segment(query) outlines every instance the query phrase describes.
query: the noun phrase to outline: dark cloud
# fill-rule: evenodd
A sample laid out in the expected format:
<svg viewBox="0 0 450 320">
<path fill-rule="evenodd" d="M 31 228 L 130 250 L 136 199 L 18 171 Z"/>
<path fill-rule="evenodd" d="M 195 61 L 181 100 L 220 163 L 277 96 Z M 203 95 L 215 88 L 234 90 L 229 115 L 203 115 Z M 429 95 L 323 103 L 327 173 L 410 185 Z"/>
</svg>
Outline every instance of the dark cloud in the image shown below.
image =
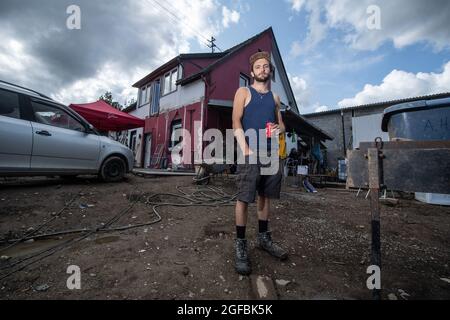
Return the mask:
<svg viewBox="0 0 450 320">
<path fill-rule="evenodd" d="M 108 1 L 104 0 L 93 1 L 87 0 L 78 1 L 70 0 L 53 0 L 25 1 L 1 0 L 0 5 L 0 33 L 6 34 L 8 38 L 16 40 L 23 44 L 26 52 L 39 62 L 40 69 L 28 70 L 25 78 L 23 74 L 0 74 L 0 78 L 16 82 L 24 81 L 39 87 L 50 94 L 76 81 L 94 77 L 100 68 L 106 63 L 112 63 L 119 69 L 126 72 L 140 66 L 151 66 L 155 63 L 153 59 L 159 50 L 159 41 L 172 39 L 170 29 L 162 27 L 164 16 L 155 16 L 150 20 L 137 15 L 135 3 L 121 0 Z M 66 26 L 66 21 L 69 16 L 65 10 L 71 5 L 78 5 L 81 10 L 81 30 L 69 30 Z M 158 34 L 154 42 L 151 36 L 155 28 L 158 28 Z M 45 79 L 52 79 L 50 83 L 45 83 Z"/>
</svg>

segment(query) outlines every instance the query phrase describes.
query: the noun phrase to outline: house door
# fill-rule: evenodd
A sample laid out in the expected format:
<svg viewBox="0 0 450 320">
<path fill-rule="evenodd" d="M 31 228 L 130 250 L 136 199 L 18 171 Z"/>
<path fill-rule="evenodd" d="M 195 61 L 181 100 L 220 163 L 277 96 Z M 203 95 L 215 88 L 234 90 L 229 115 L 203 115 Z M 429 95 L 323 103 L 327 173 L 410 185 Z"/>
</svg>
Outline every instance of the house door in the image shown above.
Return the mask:
<svg viewBox="0 0 450 320">
<path fill-rule="evenodd" d="M 146 134 L 145 137 L 145 146 L 144 151 L 145 149 L 144 158 L 144 168 L 149 168 L 151 163 L 151 145 L 152 135 L 150 134 Z"/>
</svg>

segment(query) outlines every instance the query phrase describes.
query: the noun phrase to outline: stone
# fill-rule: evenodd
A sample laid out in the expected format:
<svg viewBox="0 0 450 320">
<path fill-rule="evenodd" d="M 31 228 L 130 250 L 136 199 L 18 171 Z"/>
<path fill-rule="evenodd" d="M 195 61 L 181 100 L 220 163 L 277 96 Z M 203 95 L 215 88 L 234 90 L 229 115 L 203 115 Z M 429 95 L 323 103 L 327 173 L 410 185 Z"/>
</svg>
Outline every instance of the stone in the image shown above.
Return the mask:
<svg viewBox="0 0 450 320">
<path fill-rule="evenodd" d="M 46 291 L 50 288 L 47 284 L 43 284 L 43 285 L 36 286 L 35 289 L 37 291 L 42 292 Z"/>
<path fill-rule="evenodd" d="M 290 283 L 292 282 L 290 281 L 281 279 L 277 279 L 276 281 L 275 279 L 276 284 L 280 286 L 286 286 Z"/>
<path fill-rule="evenodd" d="M 446 278 L 441 278 L 439 279 L 450 284 L 450 279 Z"/>
<path fill-rule="evenodd" d="M 388 299 L 391 300 L 398 300 L 397 296 L 395 294 L 391 293 L 389 294 L 388 295 Z"/>
<path fill-rule="evenodd" d="M 258 275 L 250 275 L 252 291 L 254 296 L 257 300 L 276 300 L 277 296 L 275 288 L 272 279 L 266 276 Z"/>
</svg>

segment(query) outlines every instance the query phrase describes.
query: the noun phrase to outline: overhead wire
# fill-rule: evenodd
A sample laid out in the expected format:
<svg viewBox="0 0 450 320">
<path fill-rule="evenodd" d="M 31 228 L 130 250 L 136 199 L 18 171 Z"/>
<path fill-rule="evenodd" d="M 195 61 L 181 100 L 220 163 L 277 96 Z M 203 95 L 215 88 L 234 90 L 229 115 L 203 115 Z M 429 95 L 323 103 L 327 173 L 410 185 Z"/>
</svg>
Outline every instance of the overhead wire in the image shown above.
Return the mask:
<svg viewBox="0 0 450 320">
<path fill-rule="evenodd" d="M 199 37 L 200 38 L 202 38 L 201 42 L 205 45 L 211 48 L 210 44 L 211 40 L 207 38 L 200 32 L 196 29 L 190 25 L 184 22 L 183 20 L 187 20 L 189 19 L 185 15 L 168 3 L 166 3 L 184 18 L 184 19 L 181 18 L 175 13 L 166 7 L 162 5 L 159 1 L 155 0 L 150 0 L 153 2 L 166 13 L 167 13 L 172 20 L 176 22 L 180 23 L 186 27 L 189 28 L 192 34 Z M 214 44 L 215 47 L 219 49 L 219 51 L 224 51 L 216 45 Z"/>
</svg>

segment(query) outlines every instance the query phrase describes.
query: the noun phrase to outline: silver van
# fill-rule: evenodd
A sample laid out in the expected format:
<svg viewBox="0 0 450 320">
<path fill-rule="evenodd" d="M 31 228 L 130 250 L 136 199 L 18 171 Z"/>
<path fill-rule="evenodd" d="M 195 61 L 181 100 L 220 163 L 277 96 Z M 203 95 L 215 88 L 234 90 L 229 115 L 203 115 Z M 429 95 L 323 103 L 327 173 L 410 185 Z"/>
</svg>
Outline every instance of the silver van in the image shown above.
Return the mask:
<svg viewBox="0 0 450 320">
<path fill-rule="evenodd" d="M 73 110 L 35 91 L 9 83 L 0 80 L 0 176 L 30 176 L 34 175 L 72 177 L 82 174 L 98 174 L 101 179 L 109 182 L 120 181 L 126 173 L 132 170 L 134 162 L 133 152 L 125 146 L 99 134 L 94 127 Z"/>
</svg>

